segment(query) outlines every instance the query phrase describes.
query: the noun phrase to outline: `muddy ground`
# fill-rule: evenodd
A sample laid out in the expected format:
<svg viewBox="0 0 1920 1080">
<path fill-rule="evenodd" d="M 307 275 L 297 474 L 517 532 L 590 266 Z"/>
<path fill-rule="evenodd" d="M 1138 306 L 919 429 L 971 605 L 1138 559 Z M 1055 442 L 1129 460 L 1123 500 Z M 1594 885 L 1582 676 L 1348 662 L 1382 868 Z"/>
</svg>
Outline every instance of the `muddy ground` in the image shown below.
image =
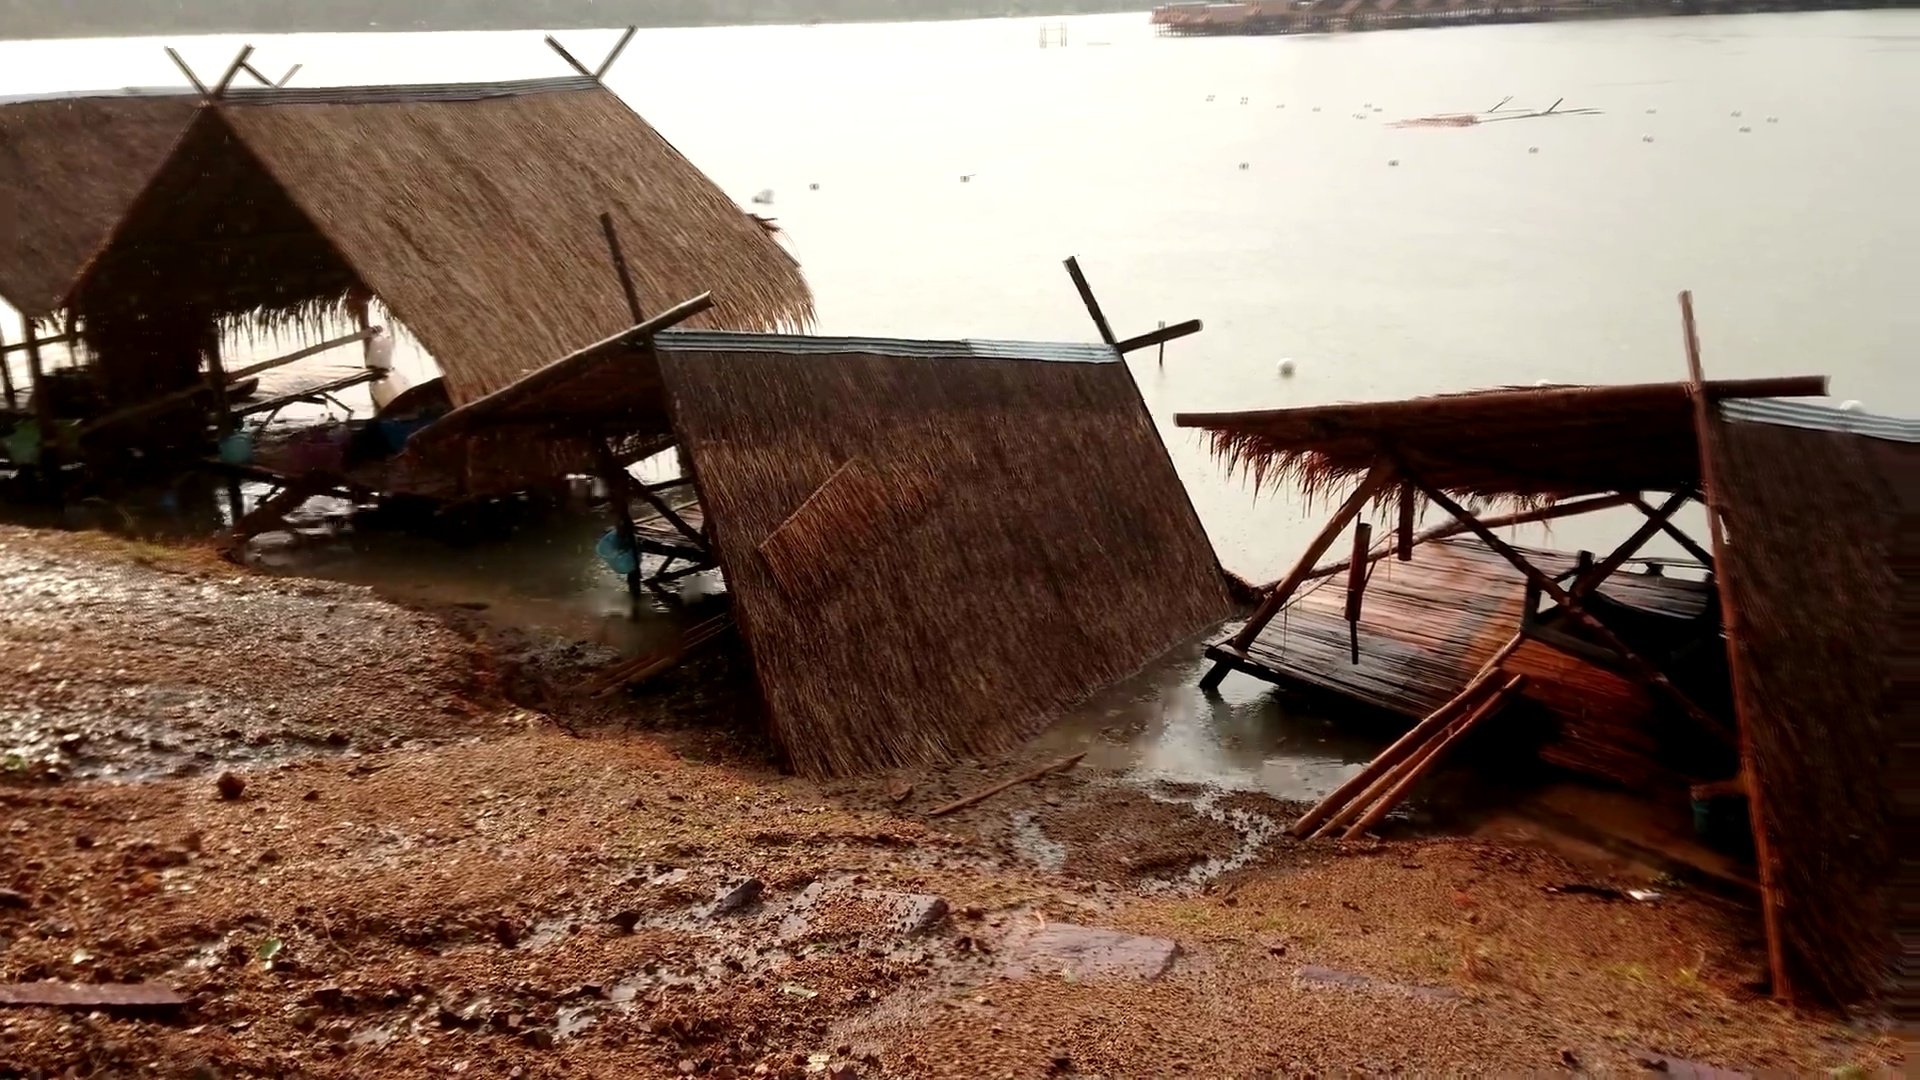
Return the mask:
<svg viewBox="0 0 1920 1080">
<path fill-rule="evenodd" d="M 1542 891 L 1597 872 L 1542 851 L 1439 837 L 1344 845 L 1289 841 L 1278 828 L 1297 809 L 1258 795 L 1173 787 L 1088 768 L 1049 777 L 945 818 L 927 812 L 1060 753 L 1051 745 L 1014 758 L 825 784 L 782 775 L 753 719 L 751 683 L 738 656 L 714 655 L 640 696 L 586 699 L 579 689 L 610 654 L 492 629 L 472 612 L 415 612 L 355 587 L 250 574 L 205 555 L 78 534 L 0 530 L 0 981 L 164 982 L 187 1004 L 155 1013 L 0 1006 L 0 1076 L 1009 1077 L 1255 1076 L 1327 1072 L 1736 1070 L 1899 1072 L 1900 1045 L 1875 1021 L 1786 1012 L 1755 991 L 1760 956 L 1752 912 L 1675 886 L 1650 903 Z"/>
</svg>

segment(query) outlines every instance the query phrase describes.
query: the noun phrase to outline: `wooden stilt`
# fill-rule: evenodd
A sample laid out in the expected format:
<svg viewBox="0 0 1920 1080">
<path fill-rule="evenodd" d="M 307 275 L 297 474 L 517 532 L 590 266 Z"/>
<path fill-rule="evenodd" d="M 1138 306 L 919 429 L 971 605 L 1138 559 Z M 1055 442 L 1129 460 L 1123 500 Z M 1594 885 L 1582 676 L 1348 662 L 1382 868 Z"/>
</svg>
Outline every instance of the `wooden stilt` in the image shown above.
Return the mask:
<svg viewBox="0 0 1920 1080">
<path fill-rule="evenodd" d="M 1397 557 L 1401 562 L 1411 561 L 1415 544 L 1414 530 L 1416 515 L 1416 490 L 1410 485 L 1402 484 L 1400 493 L 1399 514 L 1397 533 Z M 1356 552 L 1354 558 L 1357 560 L 1365 555 L 1361 552 Z"/>
<path fill-rule="evenodd" d="M 1372 529 L 1371 524 L 1363 521 L 1355 525 L 1353 553 L 1347 587 L 1345 613 L 1349 628 L 1350 650 L 1350 663 L 1359 663 L 1359 651 L 1357 631 L 1368 573 L 1365 556 L 1371 544 Z"/>
<path fill-rule="evenodd" d="M 1757 707 L 1743 687 L 1741 673 L 1745 663 L 1741 649 L 1740 613 L 1730 588 L 1718 589 L 1735 706 L 1741 776 L 1746 780 L 1750 821 L 1754 839 L 1773 995 L 1790 1004 L 1794 995 L 1786 959 L 1775 884 L 1778 874 L 1766 821 L 1764 794 L 1745 719 Z M 1690 290 L 1679 294 L 1683 325 L 1703 497 L 1715 565 L 1724 568 L 1727 546 L 1716 505 L 1716 491 L 1711 446 L 1714 418 L 1706 390 L 1701 355 Z"/>
<path fill-rule="evenodd" d="M 1591 569 L 1586 569 L 1573 581 L 1570 591 L 1575 596 L 1585 596 L 1619 569 L 1621 565 L 1647 543 L 1690 497 L 1689 493 L 1683 491 L 1670 496 L 1666 503 L 1623 543 Z"/>
<path fill-rule="evenodd" d="M 6 358 L 7 350 L 5 340 L 4 326 L 0 326 L 0 389 L 4 389 L 4 397 L 7 411 L 17 411 L 18 405 L 10 364 Z"/>
<path fill-rule="evenodd" d="M 1415 760 L 1408 762 L 1395 783 L 1342 835 L 1345 840 L 1357 839 L 1374 826 L 1396 806 L 1402 802 L 1422 777 L 1430 773 L 1442 757 L 1475 727 L 1506 704 L 1519 691 L 1526 681 L 1526 675 L 1516 675 L 1483 701 L 1468 715 L 1451 726 L 1444 735 L 1432 741 Z"/>
<path fill-rule="evenodd" d="M 33 318 L 23 317 L 24 346 L 27 354 L 31 396 L 40 439 L 39 472 L 46 489 L 56 504 L 64 505 L 61 465 L 61 449 L 51 395 L 47 391 L 37 331 Z"/>
<path fill-rule="evenodd" d="M 1295 836 L 1306 835 L 1395 765 L 1414 752 L 1477 698 L 1498 671 L 1500 665 L 1521 644 L 1522 638 L 1516 634 L 1491 657 L 1460 692 L 1420 721 L 1411 729 L 1378 755 L 1359 772 L 1303 815 L 1288 831 Z"/>
<path fill-rule="evenodd" d="M 1467 526 L 1469 530 L 1516 568 L 1543 593 L 1551 598 L 1616 653 L 1636 676 L 1666 696 L 1693 720 L 1718 737 L 1732 741 L 1733 733 L 1718 719 L 1705 712 L 1653 665 L 1640 656 L 1608 627 L 1584 609 L 1578 599 L 1535 567 L 1470 513 L 1441 491 L 1405 469 L 1401 462 L 1401 472 L 1437 505 Z"/>
<path fill-rule="evenodd" d="M 236 428 L 235 419 L 229 406 L 229 387 L 220 352 L 217 326 L 211 330 L 205 354 L 208 368 L 207 380 L 213 391 L 214 422 L 217 438 L 222 440 Z M 239 479 L 229 474 L 226 487 L 231 522 L 238 524 L 244 516 L 244 505 Z"/>
<path fill-rule="evenodd" d="M 630 479 L 625 469 L 620 466 L 609 442 L 596 430 L 590 437 L 603 481 L 607 486 L 617 531 L 635 556 L 635 567 L 626 575 L 630 595 L 637 599 L 641 592 L 640 553 L 629 501 Z"/>
<path fill-rule="evenodd" d="M 1716 564 L 1712 554 L 1702 547 L 1693 539 L 1669 520 L 1661 521 L 1660 529 L 1703 565 L 1710 569 Z M 1636 497 L 1631 501 L 1633 505 L 1649 518 L 1655 517 L 1658 512 L 1642 499 Z"/>
</svg>

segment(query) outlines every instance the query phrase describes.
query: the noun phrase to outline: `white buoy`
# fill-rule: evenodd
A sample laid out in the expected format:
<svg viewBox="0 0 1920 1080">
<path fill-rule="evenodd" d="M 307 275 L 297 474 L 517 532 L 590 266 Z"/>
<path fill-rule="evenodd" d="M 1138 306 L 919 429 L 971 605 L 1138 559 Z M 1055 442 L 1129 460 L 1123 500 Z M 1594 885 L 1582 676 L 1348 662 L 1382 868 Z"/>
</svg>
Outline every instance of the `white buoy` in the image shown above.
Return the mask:
<svg viewBox="0 0 1920 1080">
<path fill-rule="evenodd" d="M 1215 99 L 1215 95 L 1210 94 L 1205 97 L 1205 102 L 1213 102 Z"/>
<path fill-rule="evenodd" d="M 809 184 L 809 190 L 814 191 L 818 191 L 820 188 L 819 182 L 813 182 Z"/>
<path fill-rule="evenodd" d="M 1249 103 L 1249 99 L 1246 95 L 1240 98 L 1240 104 L 1245 105 Z"/>
<path fill-rule="evenodd" d="M 1734 110 L 1730 115 L 1734 118 L 1740 118 L 1743 114 L 1741 110 Z"/>
<path fill-rule="evenodd" d="M 1864 406 L 1860 400 L 1850 399 L 1843 402 L 1838 406 L 1839 410 L 1844 412 L 1855 413 L 1863 411 Z"/>
<path fill-rule="evenodd" d="M 1295 372 L 1295 361 L 1291 358 L 1280 360 L 1278 367 L 1278 372 L 1281 377 L 1292 377 Z"/>
<path fill-rule="evenodd" d="M 1312 108 L 1312 111 L 1317 113 L 1321 111 L 1321 107 L 1316 106 Z"/>
<path fill-rule="evenodd" d="M 1239 164 L 1238 168 L 1243 171 L 1250 169 L 1250 163 L 1244 161 Z"/>
<path fill-rule="evenodd" d="M 1643 135 L 1643 143 L 1651 143 L 1655 140 L 1651 134 Z"/>
<path fill-rule="evenodd" d="M 1770 124 L 1778 124 L 1778 117 L 1770 116 L 1766 118 L 1766 122 Z"/>
<path fill-rule="evenodd" d="M 772 189 L 763 189 L 753 196 L 752 201 L 757 204 L 771 204 L 774 200 L 774 194 Z"/>
<path fill-rule="evenodd" d="M 1653 115 L 1657 113 L 1657 109 L 1653 108 L 1649 108 L 1645 110 L 1647 115 Z"/>
<path fill-rule="evenodd" d="M 1539 151 L 1539 147 L 1535 146 L 1531 146 L 1527 151 L 1531 154 L 1537 154 Z"/>
<path fill-rule="evenodd" d="M 975 174 L 963 174 L 960 178 L 961 183 L 969 183 Z"/>
<path fill-rule="evenodd" d="M 1400 164 L 1399 159 L 1390 159 L 1387 164 L 1391 167 L 1396 167 Z"/>
<path fill-rule="evenodd" d="M 1750 126 L 1741 126 L 1738 130 L 1742 133 L 1751 133 L 1752 129 Z"/>
</svg>

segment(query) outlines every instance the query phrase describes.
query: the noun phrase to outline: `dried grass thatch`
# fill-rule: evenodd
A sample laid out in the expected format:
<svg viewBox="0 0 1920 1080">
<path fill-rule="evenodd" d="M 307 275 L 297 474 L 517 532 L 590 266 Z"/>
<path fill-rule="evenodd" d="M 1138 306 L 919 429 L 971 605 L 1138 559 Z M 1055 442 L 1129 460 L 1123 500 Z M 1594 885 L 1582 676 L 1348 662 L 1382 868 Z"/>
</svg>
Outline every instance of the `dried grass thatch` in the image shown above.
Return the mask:
<svg viewBox="0 0 1920 1080">
<path fill-rule="evenodd" d="M 184 94 L 142 93 L 92 96 L 63 96 L 0 103 L 0 224 L 0 297 L 29 317 L 44 318 L 58 309 L 71 283 L 163 161 L 191 120 L 198 98 Z"/>
<path fill-rule="evenodd" d="M 1382 402 L 1243 412 L 1177 415 L 1178 425 L 1209 430 L 1216 455 L 1259 486 L 1299 488 L 1312 498 L 1349 490 L 1378 460 L 1395 454 L 1427 482 L 1463 498 L 1537 501 L 1608 492 L 1682 489 L 1698 483 L 1697 455 L 1686 383 L 1510 388 Z M 1789 379 L 1725 380 L 1708 384 L 1715 400 L 1744 397 L 1824 394 L 1824 377 Z"/>
<path fill-rule="evenodd" d="M 1891 885 L 1898 833 L 1894 818 L 1896 673 L 1904 633 L 1896 612 L 1917 609 L 1915 567 L 1920 564 L 1920 425 L 1908 424 L 1904 439 L 1856 434 L 1808 423 L 1810 411 L 1771 409 L 1788 422 L 1722 418 L 1707 439 L 1714 477 L 1713 501 L 1726 529 L 1720 581 L 1737 616 L 1730 653 L 1751 771 L 1761 791 L 1761 825 L 1772 849 L 1778 929 L 1793 985 L 1833 1001 L 1850 1002 L 1879 993 L 1894 954 Z"/>
<path fill-rule="evenodd" d="M 692 467 L 775 734 L 795 767 L 811 774 L 847 773 L 1002 750 L 1093 690 L 1123 676 L 1229 612 L 1213 553 L 1125 367 L 1109 350 L 663 333 L 659 359 L 677 430 Z"/>
<path fill-rule="evenodd" d="M 92 337 L 109 322 L 139 322 L 173 306 L 200 317 L 293 320 L 325 318 L 355 288 L 376 295 L 439 362 L 456 405 L 477 399 L 581 344 L 626 328 L 628 307 L 609 255 L 600 215 L 611 213 L 643 304 L 658 306 L 710 289 L 720 298 L 707 324 L 740 329 L 798 328 L 812 320 L 812 299 L 795 263 L 772 237 L 612 93 L 590 79 L 470 86 L 241 91 L 204 110 L 73 292 Z"/>
</svg>

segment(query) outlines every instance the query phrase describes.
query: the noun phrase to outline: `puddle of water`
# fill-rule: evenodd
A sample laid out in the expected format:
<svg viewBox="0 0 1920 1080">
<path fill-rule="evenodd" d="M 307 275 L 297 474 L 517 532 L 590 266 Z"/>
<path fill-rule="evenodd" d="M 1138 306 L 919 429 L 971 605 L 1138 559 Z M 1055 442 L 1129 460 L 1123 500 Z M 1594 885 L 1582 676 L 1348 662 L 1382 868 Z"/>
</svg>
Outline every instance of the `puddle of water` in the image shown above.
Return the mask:
<svg viewBox="0 0 1920 1080">
<path fill-rule="evenodd" d="M 1049 838 L 1038 823 L 1034 812 L 1022 810 L 1012 816 L 1012 846 L 1018 854 L 1041 869 L 1050 872 L 1060 872 L 1064 867 L 1069 853 L 1066 846 Z"/>
</svg>

